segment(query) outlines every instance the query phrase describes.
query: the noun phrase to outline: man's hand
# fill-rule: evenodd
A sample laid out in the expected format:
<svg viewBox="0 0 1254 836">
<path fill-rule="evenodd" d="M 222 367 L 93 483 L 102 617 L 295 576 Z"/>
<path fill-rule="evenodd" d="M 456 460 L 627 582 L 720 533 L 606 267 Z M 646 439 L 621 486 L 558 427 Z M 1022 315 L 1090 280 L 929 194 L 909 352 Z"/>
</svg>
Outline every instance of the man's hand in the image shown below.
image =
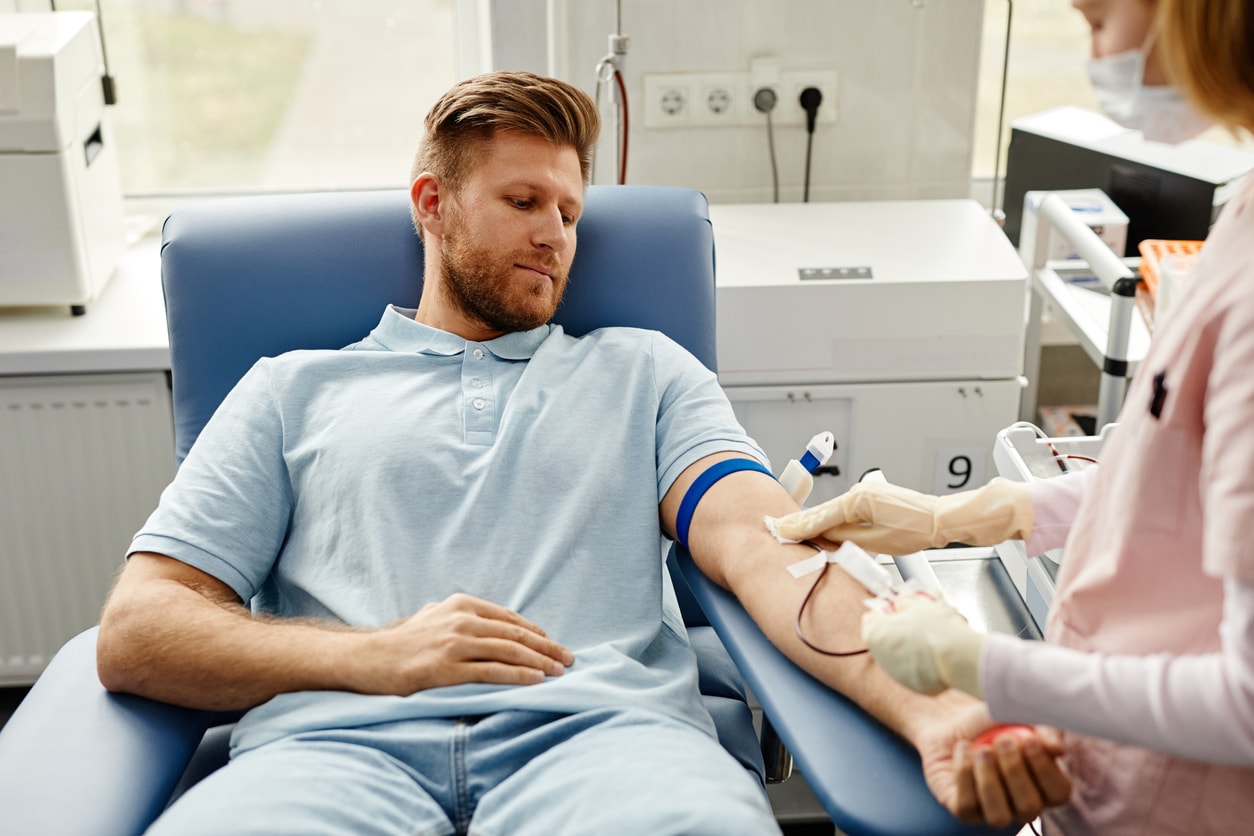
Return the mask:
<svg viewBox="0 0 1254 836">
<path fill-rule="evenodd" d="M 520 685 L 540 683 L 547 676 L 559 676 L 575 659 L 571 652 L 549 638 L 541 628 L 505 607 L 464 594 L 455 594 L 441 602 L 428 604 L 412 616 L 369 635 L 368 649 L 358 661 L 361 692 L 407 695 L 423 689 L 469 683 Z"/>
<path fill-rule="evenodd" d="M 993 724 L 985 706 L 953 691 L 936 698 L 946 704 L 947 717 L 939 721 L 918 739 L 918 745 L 928 786 L 941 803 L 962 821 L 972 823 L 982 822 L 997 827 L 1034 820 L 1045 808 L 1065 803 L 1070 794 L 1071 782 L 1056 761 L 1063 750 L 1060 738 L 1053 730 L 1038 727 L 1036 736 L 1019 739 L 1012 735 L 999 735 L 993 745 L 972 746 L 970 740 Z"/>
</svg>

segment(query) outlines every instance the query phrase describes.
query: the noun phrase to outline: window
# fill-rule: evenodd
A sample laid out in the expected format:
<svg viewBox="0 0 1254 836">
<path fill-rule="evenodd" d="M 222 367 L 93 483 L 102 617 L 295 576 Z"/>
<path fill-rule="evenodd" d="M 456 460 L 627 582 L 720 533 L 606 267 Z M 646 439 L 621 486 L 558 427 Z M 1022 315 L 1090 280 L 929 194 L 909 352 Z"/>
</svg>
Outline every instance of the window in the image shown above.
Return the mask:
<svg viewBox="0 0 1254 836">
<path fill-rule="evenodd" d="M 1005 114 L 1002 134 L 1000 174 L 1004 177 L 1011 122 L 1020 117 L 1066 105 L 1097 109 L 1085 66 L 1090 54 L 1089 25 L 1067 0 L 985 0 L 985 7 L 972 173 L 975 180 L 993 177 L 997 134 L 997 124 L 1008 13 L 1011 17 L 1010 61 L 1007 74 Z M 1244 131 L 1234 135 L 1216 126 L 1202 135 L 1208 141 L 1254 151 L 1254 139 Z"/>
<path fill-rule="evenodd" d="M 1009 140 L 1011 122 L 1020 117 L 1066 105 L 1096 108 L 1084 64 L 1090 55 L 1089 29 L 1082 15 L 1073 9 L 1067 0 L 985 0 L 985 9 L 973 160 L 973 177 L 988 178 L 993 176 L 1008 14 L 1012 25 L 1001 150 L 1000 173 L 1005 174 L 1006 146 Z"/>
<path fill-rule="evenodd" d="M 428 108 L 455 81 L 453 0 L 102 0 L 106 55 L 119 95 L 111 116 L 127 195 L 404 186 Z M 62 0 L 56 8 L 95 10 L 91 0 Z"/>
</svg>

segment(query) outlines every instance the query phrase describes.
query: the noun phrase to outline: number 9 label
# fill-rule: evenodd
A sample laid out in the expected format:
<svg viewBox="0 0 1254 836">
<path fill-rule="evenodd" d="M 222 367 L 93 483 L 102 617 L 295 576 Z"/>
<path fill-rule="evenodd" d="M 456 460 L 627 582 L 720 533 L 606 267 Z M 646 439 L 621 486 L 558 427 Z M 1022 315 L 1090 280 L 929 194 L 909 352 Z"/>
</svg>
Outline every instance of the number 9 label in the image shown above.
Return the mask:
<svg viewBox="0 0 1254 836">
<path fill-rule="evenodd" d="M 941 495 L 972 489 L 982 486 L 987 480 L 986 470 L 989 450 L 981 447 L 954 447 L 952 448 L 938 448 L 935 454 L 931 493 Z"/>
</svg>

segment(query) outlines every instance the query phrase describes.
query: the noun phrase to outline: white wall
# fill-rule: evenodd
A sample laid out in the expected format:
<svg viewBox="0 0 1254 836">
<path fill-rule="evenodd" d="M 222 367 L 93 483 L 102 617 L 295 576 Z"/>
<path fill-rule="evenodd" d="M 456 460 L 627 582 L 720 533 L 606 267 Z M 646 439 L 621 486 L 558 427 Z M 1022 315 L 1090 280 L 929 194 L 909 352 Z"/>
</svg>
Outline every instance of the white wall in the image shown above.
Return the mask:
<svg viewBox="0 0 1254 836">
<path fill-rule="evenodd" d="M 704 190 L 713 202 L 755 202 L 771 200 L 771 177 L 765 127 L 644 129 L 642 76 L 647 73 L 747 71 L 753 57 L 776 56 L 784 70 L 834 69 L 839 75 L 839 115 L 836 125 L 819 125 L 814 141 L 811 182 L 811 200 L 897 199 L 968 196 L 984 0 L 622 0 L 623 32 L 632 38 L 625 73 L 632 110 L 628 182 L 688 186 Z M 493 0 L 493 65 L 498 68 L 550 71 L 592 93 L 594 66 L 607 50 L 607 36 L 616 29 L 615 0 Z M 782 201 L 801 200 L 805 142 L 804 128 L 775 126 Z M 611 180 L 612 145 L 602 145 L 597 182 Z M 546 30 L 556 34 L 550 54 Z"/>
</svg>

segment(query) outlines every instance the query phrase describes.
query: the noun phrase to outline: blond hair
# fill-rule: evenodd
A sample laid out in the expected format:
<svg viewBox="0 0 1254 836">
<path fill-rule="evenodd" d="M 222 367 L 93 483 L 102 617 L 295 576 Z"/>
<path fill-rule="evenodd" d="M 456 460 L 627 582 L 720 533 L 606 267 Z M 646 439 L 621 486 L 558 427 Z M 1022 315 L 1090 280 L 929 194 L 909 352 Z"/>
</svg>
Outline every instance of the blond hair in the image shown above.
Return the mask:
<svg viewBox="0 0 1254 836">
<path fill-rule="evenodd" d="M 1157 41 L 1166 70 L 1173 83 L 1202 110 L 1230 129 L 1239 127 L 1254 130 L 1254 0 L 1159 0 L 1157 14 Z"/>
<path fill-rule="evenodd" d="M 599 117 L 595 104 L 587 94 L 564 82 L 526 72 L 491 72 L 457 83 L 441 97 L 426 116 L 424 137 L 420 143 L 411 172 L 411 184 L 423 172 L 435 173 L 454 193 L 458 190 L 487 142 L 499 131 L 506 130 L 541 138 L 560 146 L 573 148 L 578 153 L 584 184 L 590 181 L 592 153 L 599 131 Z"/>
</svg>

